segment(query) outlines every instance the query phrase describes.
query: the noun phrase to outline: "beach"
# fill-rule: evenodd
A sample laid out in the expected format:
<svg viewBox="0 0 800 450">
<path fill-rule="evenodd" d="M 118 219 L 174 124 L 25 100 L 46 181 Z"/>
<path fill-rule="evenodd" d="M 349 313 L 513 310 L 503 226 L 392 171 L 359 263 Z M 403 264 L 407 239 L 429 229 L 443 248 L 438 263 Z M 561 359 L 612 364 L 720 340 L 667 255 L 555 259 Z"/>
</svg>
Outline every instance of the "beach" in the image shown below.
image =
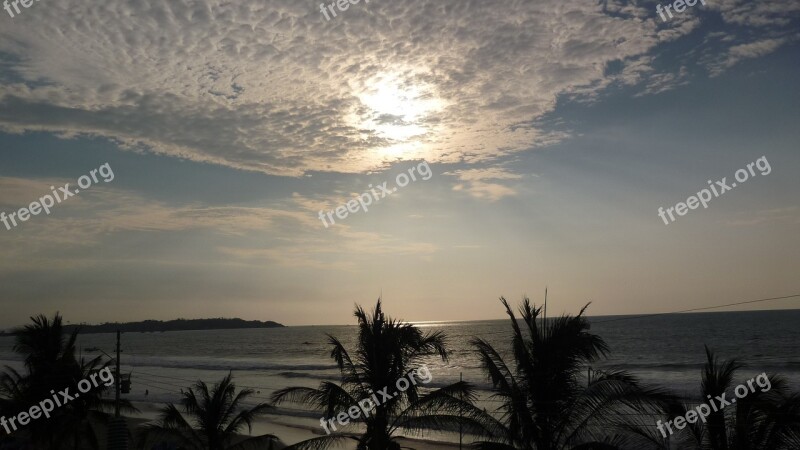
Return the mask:
<svg viewBox="0 0 800 450">
<path fill-rule="evenodd" d="M 163 333 L 125 333 L 122 337 L 122 373 L 131 373 L 132 391 L 123 397 L 131 400 L 143 413 L 136 418 L 153 420 L 165 402 L 178 402 L 180 391 L 192 386 L 198 379 L 213 384 L 231 371 L 237 386 L 254 390 L 245 405 L 252 406 L 261 402 L 271 403 L 272 392 L 290 386 L 316 387 L 321 381 L 338 381 L 340 372 L 329 356 L 328 334 L 339 337 L 345 346 L 354 346 L 357 328 L 349 326 L 316 326 L 267 329 L 167 332 Z M 697 389 L 705 344 L 724 355 L 736 355 L 748 363 L 742 374 L 753 375 L 766 371 L 780 373 L 796 386 L 800 384 L 800 338 L 796 325 L 800 317 L 799 311 L 689 314 L 642 318 L 632 316 L 598 317 L 591 320 L 593 331 L 607 340 L 612 351 L 595 369 L 621 367 L 639 376 L 643 381 L 692 395 Z M 477 321 L 471 322 L 431 323 L 420 326 L 425 331 L 445 331 L 452 354 L 447 362 L 427 357 L 432 380 L 425 388 L 441 388 L 462 378 L 478 387 L 479 407 L 493 410 L 498 404 L 491 397 L 490 386 L 480 368 L 469 340 L 478 335 L 502 346 L 509 335 L 507 321 Z M 321 415 L 300 404 L 282 403 L 254 424 L 253 434 L 274 433 L 288 444 L 324 433 L 319 423 Z M 458 437 L 427 434 L 412 442 L 414 448 L 452 448 Z M 113 349 L 115 335 L 110 334 L 80 335 L 79 348 L 96 347 L 108 352 Z M 12 337 L 0 338 L 0 361 L 20 367 L 11 350 Z M 670 345 L 664 345 L 664 335 L 670 335 Z M 83 356 L 97 355 L 80 350 Z M 351 424 L 344 432 L 354 432 Z"/>
</svg>

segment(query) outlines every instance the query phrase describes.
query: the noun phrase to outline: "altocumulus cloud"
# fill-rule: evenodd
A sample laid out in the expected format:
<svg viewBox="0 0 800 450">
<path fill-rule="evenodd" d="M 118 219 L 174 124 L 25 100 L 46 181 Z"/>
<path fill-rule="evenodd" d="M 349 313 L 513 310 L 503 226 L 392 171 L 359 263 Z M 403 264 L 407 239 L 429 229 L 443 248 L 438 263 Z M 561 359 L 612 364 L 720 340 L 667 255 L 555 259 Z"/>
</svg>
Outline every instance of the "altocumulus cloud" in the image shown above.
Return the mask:
<svg viewBox="0 0 800 450">
<path fill-rule="evenodd" d="M 561 140 L 565 135 L 537 126 L 536 119 L 553 110 L 559 96 L 591 97 L 612 84 L 639 86 L 642 93 L 661 92 L 684 83 L 689 75 L 680 63 L 673 72 L 659 72 L 653 62 L 657 47 L 685 36 L 701 25 L 703 14 L 720 16 L 727 26 L 714 54 L 699 55 L 700 66 L 715 75 L 743 59 L 763 55 L 798 37 L 790 25 L 800 12 L 797 2 L 723 0 L 696 15 L 667 24 L 659 23 L 652 6 L 612 1 L 567 0 L 496 2 L 472 0 L 371 1 L 331 25 L 320 18 L 317 1 L 240 0 L 235 2 L 203 0 L 77 2 L 64 0 L 48 0 L 47 5 L 3 23 L 0 38 L 4 64 L 0 71 L 0 128 L 12 132 L 39 130 L 70 136 L 87 135 L 111 137 L 122 147 L 273 174 L 295 176 L 311 171 L 363 172 L 378 169 L 399 158 L 443 162 L 488 163 L 506 155 Z M 753 29 L 770 29 L 768 41 L 747 41 Z M 483 187 L 485 197 L 496 198 L 507 193 Z M 623 65 L 619 71 L 606 70 L 611 62 Z"/>
</svg>

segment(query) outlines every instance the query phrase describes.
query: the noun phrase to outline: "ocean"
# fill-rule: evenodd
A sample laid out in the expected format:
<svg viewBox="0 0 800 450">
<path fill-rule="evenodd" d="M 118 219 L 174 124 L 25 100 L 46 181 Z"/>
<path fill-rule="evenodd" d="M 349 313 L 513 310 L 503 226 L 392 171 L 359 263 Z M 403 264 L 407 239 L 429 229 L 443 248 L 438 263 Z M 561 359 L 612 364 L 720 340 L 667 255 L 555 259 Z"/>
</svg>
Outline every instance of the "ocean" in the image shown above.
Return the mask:
<svg viewBox="0 0 800 450">
<path fill-rule="evenodd" d="M 122 337 L 122 373 L 132 373 L 132 392 L 125 396 L 142 408 L 144 417 L 151 418 L 161 402 L 177 402 L 180 391 L 199 379 L 213 383 L 232 370 L 237 386 L 251 388 L 256 392 L 249 402 L 268 401 L 270 393 L 287 386 L 316 386 L 321 380 L 336 380 L 339 373 L 329 355 L 328 334 L 338 337 L 348 349 L 354 347 L 357 330 L 356 326 L 298 326 L 285 328 L 151 333 L 125 333 Z M 591 331 L 604 338 L 611 350 L 608 358 L 593 365 L 595 369 L 618 368 L 628 370 L 646 382 L 671 388 L 687 396 L 698 396 L 701 367 L 705 361 L 704 345 L 708 345 L 720 358 L 738 358 L 747 365 L 739 373 L 737 384 L 763 372 L 778 373 L 789 379 L 794 391 L 800 390 L 800 310 L 781 311 L 727 312 L 664 315 L 647 317 L 625 316 L 590 317 Z M 488 385 L 469 340 L 482 336 L 507 355 L 510 331 L 509 320 L 416 323 L 425 330 L 442 330 L 447 334 L 451 353 L 447 362 L 432 357 L 426 362 L 433 378 L 428 386 L 438 387 L 457 381 L 460 377 L 479 386 L 483 407 L 491 408 Z M 298 405 L 281 405 L 269 419 L 274 422 L 310 429 L 319 429 L 319 414 L 307 411 Z M 80 335 L 79 343 L 83 356 L 95 356 L 101 353 L 86 351 L 94 346 L 112 355 L 115 338 L 113 334 Z M 20 362 L 12 351 L 13 337 L 2 337 L 0 341 L 0 363 L 20 368 Z M 257 425 L 255 432 L 269 432 L 269 422 Z"/>
</svg>

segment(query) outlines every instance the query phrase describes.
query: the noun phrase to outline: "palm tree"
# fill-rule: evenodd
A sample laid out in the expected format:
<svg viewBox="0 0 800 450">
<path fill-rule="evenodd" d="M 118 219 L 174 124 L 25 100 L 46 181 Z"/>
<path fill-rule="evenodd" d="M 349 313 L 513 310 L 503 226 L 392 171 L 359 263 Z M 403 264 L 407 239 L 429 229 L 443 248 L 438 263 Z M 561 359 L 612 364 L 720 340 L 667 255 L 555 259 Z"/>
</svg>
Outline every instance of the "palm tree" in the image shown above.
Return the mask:
<svg viewBox="0 0 800 450">
<path fill-rule="evenodd" d="M 58 428 L 53 428 L 57 442 L 63 442 L 66 447 L 71 441 L 73 450 L 83 449 L 86 444 L 92 449 L 97 450 L 104 447 L 98 439 L 98 424 L 102 424 L 102 428 L 107 428 L 115 407 L 115 401 L 112 397 L 103 395 L 113 388 L 99 383 L 98 387 L 86 392 L 75 398 L 64 408 L 63 413 L 58 422 Z M 80 380 L 88 380 L 94 374 L 104 371 L 111 373 L 108 360 L 101 364 L 99 357 L 88 360 L 81 359 L 79 365 L 74 367 L 73 386 Z M 120 411 L 124 413 L 134 413 L 139 411 L 127 399 L 120 399 Z"/>
<path fill-rule="evenodd" d="M 73 330 L 67 337 L 64 331 L 60 314 L 56 313 L 51 322 L 45 315 L 39 315 L 31 318 L 32 323 L 15 330 L 15 342 L 13 350 L 22 357 L 27 374 L 23 376 L 13 371 L 7 371 L 6 375 L 17 378 L 20 392 L 25 394 L 26 400 L 32 401 L 49 397 L 51 389 L 59 389 L 73 384 L 74 372 L 79 365 L 75 355 L 76 348 L 75 344 L 78 334 L 78 329 Z"/>
<path fill-rule="evenodd" d="M 180 444 L 180 448 L 200 450 L 235 450 L 258 449 L 266 445 L 271 450 L 278 438 L 270 434 L 247 438 L 237 443 L 233 443 L 237 435 L 245 426 L 250 432 L 253 420 L 270 408 L 269 404 L 261 403 L 249 408 L 244 408 L 243 404 L 255 392 L 249 388 L 237 391 L 231 372 L 211 388 L 204 382 L 199 381 L 185 392 L 182 391 L 182 413 L 175 405 L 170 403 L 162 409 L 159 423 L 147 426 L 139 442 L 140 448 L 146 448 L 152 439 L 159 440 L 166 439 Z"/>
<path fill-rule="evenodd" d="M 785 450 L 800 448 L 800 394 L 790 392 L 787 381 L 780 376 L 763 374 L 758 376 L 756 385 L 751 378 L 749 383 L 752 387 L 745 396 L 738 397 L 732 402 L 736 372 L 745 366 L 736 359 L 720 360 L 706 347 L 707 359 L 702 371 L 701 394 L 700 403 L 708 403 L 714 400 L 716 408 L 705 407 L 710 411 L 705 423 L 699 420 L 687 425 L 688 432 L 674 435 L 681 448 L 694 448 L 708 450 L 754 450 L 758 449 Z M 675 405 L 668 411 L 670 418 L 685 416 L 691 406 L 684 404 Z M 732 396 L 725 399 L 732 404 L 719 408 L 723 403 L 716 399 L 726 393 Z"/>
<path fill-rule="evenodd" d="M 108 363 L 102 363 L 100 356 L 89 360 L 77 359 L 75 355 L 76 348 L 75 343 L 79 332 L 76 328 L 69 335 L 65 334 L 62 318 L 57 312 L 51 321 L 44 314 L 30 318 L 33 323 L 16 330 L 14 351 L 23 357 L 26 373 L 21 373 L 8 366 L 0 378 L 0 411 L 8 415 L 15 414 L 52 397 L 51 392 L 69 388 L 74 392 L 77 383 L 106 368 Z M 109 415 L 102 413 L 112 407 L 111 401 L 101 397 L 106 388 L 102 385 L 87 392 L 54 410 L 50 417 L 31 421 L 27 428 L 34 444 L 52 449 L 72 447 L 76 449 L 86 444 L 93 448 L 99 448 L 95 427 L 97 422 L 105 422 Z M 122 401 L 121 406 L 125 411 L 137 411 L 126 401 Z"/>
<path fill-rule="evenodd" d="M 592 371 L 588 365 L 607 355 L 609 348 L 602 338 L 589 332 L 589 323 L 583 316 L 588 304 L 575 316 L 567 315 L 552 319 L 540 318 L 542 307 L 532 307 L 527 297 L 520 308 L 525 332 L 520 326 L 514 313 L 505 299 L 500 298 L 511 321 L 513 334 L 511 348 L 515 365 L 509 366 L 499 352 L 483 339 L 473 339 L 483 367 L 493 385 L 493 398 L 501 400 L 496 412 L 500 417 L 495 423 L 501 431 L 500 436 L 476 443 L 476 447 L 485 450 L 512 450 L 613 449 L 622 448 L 639 438 L 631 428 L 637 428 L 629 420 L 636 415 L 652 413 L 674 401 L 674 397 L 663 391 L 642 386 L 636 378 L 622 370 Z M 585 380 L 581 375 L 588 372 Z"/>
<path fill-rule="evenodd" d="M 63 327 L 63 320 L 60 314 L 56 313 L 52 321 L 42 314 L 31 318 L 32 324 L 26 325 L 21 329 L 16 330 L 14 351 L 24 356 L 24 363 L 29 372 L 34 373 L 52 369 L 59 365 L 69 365 L 75 362 L 75 344 L 78 334 L 77 328 L 65 339 Z"/>
<path fill-rule="evenodd" d="M 358 406 L 359 402 L 388 387 L 391 392 L 401 378 L 413 376 L 410 372 L 421 369 L 425 357 L 436 356 L 446 362 L 448 354 L 444 334 L 439 331 L 424 334 L 416 326 L 384 317 L 380 298 L 372 314 L 368 314 L 358 305 L 354 314 L 358 321 L 358 340 L 352 356 L 336 337 L 328 335 L 332 350 L 330 356 L 336 362 L 341 373 L 340 384 L 327 381 L 321 383 L 318 388 L 290 387 L 274 392 L 272 399 L 275 404 L 287 401 L 306 404 L 330 417 Z M 365 417 L 360 415 L 353 421 L 365 424 L 365 431 L 361 436 L 336 433 L 314 438 L 292 445 L 289 449 L 323 449 L 346 440 L 356 440 L 358 450 L 392 450 L 401 448 L 396 441 L 396 434 L 401 428 L 413 433 L 428 429 L 457 429 L 459 423 L 471 430 L 483 430 L 477 419 L 480 412 L 469 403 L 474 397 L 472 387 L 463 381 L 422 394 L 416 383 L 408 383 L 407 390 L 398 392 L 390 399 L 380 398 L 374 411 Z M 465 416 L 462 421 L 458 414 Z"/>
</svg>

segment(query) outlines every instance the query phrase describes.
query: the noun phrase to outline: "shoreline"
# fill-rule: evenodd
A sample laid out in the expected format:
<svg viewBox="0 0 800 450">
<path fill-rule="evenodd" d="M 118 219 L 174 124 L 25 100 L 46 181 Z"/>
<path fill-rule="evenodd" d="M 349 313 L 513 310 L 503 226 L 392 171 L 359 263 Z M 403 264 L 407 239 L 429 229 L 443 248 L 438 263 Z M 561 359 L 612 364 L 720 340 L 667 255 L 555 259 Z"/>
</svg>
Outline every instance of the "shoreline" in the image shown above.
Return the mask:
<svg viewBox="0 0 800 450">
<path fill-rule="evenodd" d="M 282 444 L 291 445 L 303 440 L 319 436 L 324 434 L 319 428 L 301 423 L 293 423 L 290 416 L 270 414 L 266 414 L 254 420 L 252 430 L 249 434 L 239 434 L 243 438 L 269 433 L 276 435 L 280 440 Z M 402 447 L 420 450 L 453 450 L 459 447 L 458 443 L 439 440 L 423 437 L 400 437 L 398 440 Z M 124 415 L 132 431 L 137 430 L 143 425 L 157 419 L 158 411 L 156 403 L 149 403 L 133 402 L 136 407 L 140 409 L 141 413 L 137 415 Z M 344 444 L 333 446 L 331 448 L 351 450 L 355 449 L 355 441 L 352 445 Z M 359 433 L 340 433 L 344 435 L 357 436 Z"/>
</svg>

